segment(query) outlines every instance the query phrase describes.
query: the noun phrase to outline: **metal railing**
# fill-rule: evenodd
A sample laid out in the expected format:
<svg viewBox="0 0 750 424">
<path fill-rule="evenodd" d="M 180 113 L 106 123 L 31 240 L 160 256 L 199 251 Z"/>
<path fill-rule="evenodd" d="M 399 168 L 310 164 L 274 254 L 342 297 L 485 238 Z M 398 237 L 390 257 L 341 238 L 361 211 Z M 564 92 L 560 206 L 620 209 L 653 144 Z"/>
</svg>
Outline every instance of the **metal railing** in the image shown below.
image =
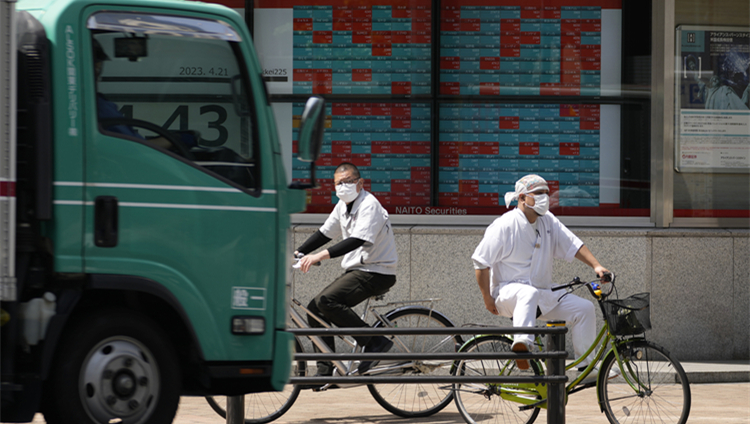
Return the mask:
<svg viewBox="0 0 750 424">
<path fill-rule="evenodd" d="M 462 327 L 424 328 L 320 328 L 288 329 L 297 336 L 330 336 L 425 335 L 477 335 L 546 334 L 546 351 L 536 352 L 479 353 L 467 352 L 433 353 L 369 353 L 365 352 L 353 353 L 296 353 L 294 359 L 303 361 L 334 360 L 418 360 L 519 359 L 546 360 L 547 374 L 542 376 L 406 376 L 396 375 L 350 376 L 329 376 L 292 377 L 288 383 L 293 384 L 428 384 L 481 383 L 485 384 L 500 383 L 544 383 L 548 385 L 547 416 L 547 424 L 565 424 L 565 383 L 569 380 L 565 374 L 565 360 L 567 356 L 565 349 L 565 335 L 568 330 L 563 321 L 549 321 L 545 327 Z M 232 396 L 227 399 L 226 424 L 240 424 L 244 422 L 244 396 Z"/>
</svg>

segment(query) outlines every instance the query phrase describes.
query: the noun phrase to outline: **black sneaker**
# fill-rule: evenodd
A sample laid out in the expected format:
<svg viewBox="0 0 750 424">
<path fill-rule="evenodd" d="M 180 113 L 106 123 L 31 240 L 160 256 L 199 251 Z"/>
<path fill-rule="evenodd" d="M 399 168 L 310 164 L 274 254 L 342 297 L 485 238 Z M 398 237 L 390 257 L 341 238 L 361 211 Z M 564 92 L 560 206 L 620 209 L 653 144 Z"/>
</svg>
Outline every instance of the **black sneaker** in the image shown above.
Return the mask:
<svg viewBox="0 0 750 424">
<path fill-rule="evenodd" d="M 332 364 L 328 363 L 319 363 L 318 366 L 319 371 L 316 373 L 315 377 L 329 377 L 333 376 L 333 368 Z M 303 385 L 299 385 L 300 390 L 317 390 L 323 387 L 325 384 L 305 384 Z"/>
<path fill-rule="evenodd" d="M 324 387 L 326 385 L 324 384 L 307 384 L 303 385 L 299 385 L 300 390 L 310 390 L 317 391 Z M 333 375 L 329 374 L 316 374 L 315 377 L 330 377 Z M 334 384 L 330 384 L 327 388 L 328 389 L 334 389 L 338 388 L 338 386 Z"/>
<path fill-rule="evenodd" d="M 393 341 L 383 336 L 377 336 L 370 341 L 365 347 L 365 352 L 372 353 L 386 352 L 386 351 L 390 350 L 393 345 Z M 369 370 L 376 361 L 370 360 L 361 362 L 357 370 L 357 374 L 363 375 Z"/>
</svg>

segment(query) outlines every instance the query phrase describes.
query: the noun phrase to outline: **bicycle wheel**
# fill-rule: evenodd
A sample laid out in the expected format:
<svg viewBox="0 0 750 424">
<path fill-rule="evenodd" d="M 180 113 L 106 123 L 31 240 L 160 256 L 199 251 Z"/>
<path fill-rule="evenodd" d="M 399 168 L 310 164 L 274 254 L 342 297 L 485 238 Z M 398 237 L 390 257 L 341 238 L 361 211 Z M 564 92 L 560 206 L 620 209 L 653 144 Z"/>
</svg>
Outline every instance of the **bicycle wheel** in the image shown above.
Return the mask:
<svg viewBox="0 0 750 424">
<path fill-rule="evenodd" d="M 298 397 L 300 390 L 298 386 L 287 384 L 281 392 L 273 392 L 253 393 L 244 395 L 245 409 L 244 424 L 257 424 L 268 423 L 277 419 L 289 410 Z M 227 397 L 221 396 L 207 396 L 206 400 L 215 412 L 226 419 L 226 411 Z M 292 366 L 292 376 L 304 376 L 306 373 L 306 361 L 293 361 Z M 299 341 L 295 340 L 295 351 L 302 354 L 303 350 Z"/>
<path fill-rule="evenodd" d="M 373 397 L 383 408 L 396 415 L 407 418 L 426 417 L 438 412 L 447 406 L 452 400 L 452 393 L 448 385 L 434 384 L 370 384 L 368 388 Z M 426 353 L 455 352 L 462 342 L 460 336 L 442 335 L 403 335 L 394 337 L 394 345 L 390 352 L 422 352 Z M 454 327 L 453 323 L 441 313 L 424 307 L 406 307 L 388 312 L 385 316 L 396 328 L 429 328 Z M 450 375 L 452 360 L 439 361 L 381 361 L 376 368 L 372 369 L 374 375 L 382 374 L 421 375 Z"/>
<path fill-rule="evenodd" d="M 461 415 L 467 423 L 533 423 L 540 411 L 539 407 L 520 411 L 521 403 L 501 398 L 501 393 L 516 397 L 520 400 L 530 401 L 540 399 L 539 394 L 533 390 L 525 390 L 517 384 L 496 384 L 467 383 L 453 385 L 456 404 Z M 535 376 L 544 375 L 539 361 L 531 360 L 529 369 L 525 370 L 518 369 L 514 360 L 500 359 L 491 360 L 459 360 L 453 371 L 454 375 L 471 376 Z M 503 336 L 490 335 L 476 337 L 461 350 L 474 353 L 511 352 L 512 340 Z"/>
<path fill-rule="evenodd" d="M 612 379 L 604 379 L 599 386 L 599 396 L 603 404 L 605 414 L 611 423 L 686 423 L 689 414 L 691 402 L 691 394 L 687 377 L 680 363 L 666 350 L 660 346 L 644 340 L 638 340 L 618 347 L 618 351 L 623 361 L 622 375 Z M 607 375 L 612 367 L 618 367 L 614 352 L 610 352 L 602 363 L 600 374 Z M 634 388 L 626 382 L 625 375 L 635 387 Z"/>
</svg>

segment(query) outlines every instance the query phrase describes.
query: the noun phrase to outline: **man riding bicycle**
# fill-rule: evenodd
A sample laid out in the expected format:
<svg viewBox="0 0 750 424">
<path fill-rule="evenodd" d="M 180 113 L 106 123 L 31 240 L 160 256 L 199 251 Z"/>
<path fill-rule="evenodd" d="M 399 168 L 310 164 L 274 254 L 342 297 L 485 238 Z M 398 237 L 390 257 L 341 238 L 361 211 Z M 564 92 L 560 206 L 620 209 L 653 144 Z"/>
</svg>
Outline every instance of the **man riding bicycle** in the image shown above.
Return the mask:
<svg viewBox="0 0 750 424">
<path fill-rule="evenodd" d="M 299 263 L 301 271 L 307 272 L 312 265 L 326 259 L 343 256 L 341 265 L 346 271 L 312 299 L 308 306 L 309 311 L 340 327 L 363 327 L 368 326 L 351 308 L 372 296 L 386 293 L 396 282 L 397 255 L 395 242 L 388 213 L 372 194 L 363 189 L 364 183 L 356 166 L 344 161 L 334 171 L 334 180 L 338 202 L 322 227 L 302 244 L 294 254 L 304 254 Z M 355 340 L 369 352 L 384 352 L 392 348 L 393 342 L 385 337 L 354 336 Z M 334 370 L 331 362 L 321 361 L 318 365 L 317 376 L 331 376 Z M 329 248 L 313 254 L 308 254 L 341 235 L 343 240 Z M 358 374 L 364 374 L 372 365 L 374 361 L 363 361 L 358 368 Z M 333 337 L 323 337 L 326 344 L 335 352 L 335 346 Z M 307 317 L 310 327 L 321 327 L 320 323 L 313 317 Z"/>
<path fill-rule="evenodd" d="M 476 277 L 487 310 L 494 314 L 512 318 L 514 327 L 534 327 L 538 309 L 541 313 L 539 318 L 545 320 L 565 320 L 570 329 L 576 358 L 582 356 L 593 342 L 596 335 L 596 326 L 594 306 L 591 302 L 572 294 L 562 296 L 551 291 L 553 258 L 561 258 L 571 262 L 574 257 L 587 264 L 601 277 L 609 271 L 601 265 L 579 238 L 549 212 L 549 186 L 541 176 L 531 174 L 520 179 L 515 186 L 515 192 L 505 193 L 506 206 L 510 207 L 511 201 L 518 200 L 518 207 L 503 214 L 488 227 L 483 238 L 472 256 Z M 529 334 L 517 334 L 511 349 L 515 352 L 531 352 L 533 336 Z M 528 360 L 516 360 L 519 369 L 529 369 Z M 583 370 L 593 359 L 593 353 L 580 364 L 579 370 Z M 597 373 L 592 373 L 589 378 L 595 381 Z"/>
</svg>

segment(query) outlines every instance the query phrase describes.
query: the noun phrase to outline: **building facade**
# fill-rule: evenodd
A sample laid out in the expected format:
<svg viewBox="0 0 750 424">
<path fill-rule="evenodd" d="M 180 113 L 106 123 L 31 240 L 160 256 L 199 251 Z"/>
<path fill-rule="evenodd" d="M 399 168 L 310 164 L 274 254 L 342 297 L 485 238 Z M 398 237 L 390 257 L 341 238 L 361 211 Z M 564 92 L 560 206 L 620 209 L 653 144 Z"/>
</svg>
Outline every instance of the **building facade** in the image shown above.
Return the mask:
<svg viewBox="0 0 750 424">
<path fill-rule="evenodd" d="M 507 210 L 502 197 L 523 174 L 538 173 L 551 183 L 554 213 L 585 241 L 603 265 L 616 273 L 620 298 L 639 292 L 651 292 L 652 339 L 685 360 L 750 359 L 750 15 L 748 1 L 667 0 L 663 1 L 601 0 L 250 0 L 222 2 L 242 13 L 253 32 L 270 99 L 281 122 L 298 121 L 303 102 L 312 94 L 326 98 L 328 119 L 322 157 L 315 163 L 320 188 L 310 191 L 307 213 L 296 215 L 295 240 L 298 245 L 321 224 L 336 202 L 332 171 L 342 161 L 354 162 L 361 168 L 367 187 L 390 212 L 399 245 L 399 281 L 386 300 L 443 299 L 436 305 L 458 325 L 477 322 L 509 325 L 509 321 L 492 316 L 483 307 L 470 258 L 487 225 Z M 335 260 L 306 275 L 294 274 L 293 295 L 305 302 L 341 272 Z M 295 160 L 295 132 L 281 133 L 290 182 L 311 166 Z M 559 263 L 555 267 L 555 279 L 560 282 L 594 276 L 582 263 Z"/>
</svg>

